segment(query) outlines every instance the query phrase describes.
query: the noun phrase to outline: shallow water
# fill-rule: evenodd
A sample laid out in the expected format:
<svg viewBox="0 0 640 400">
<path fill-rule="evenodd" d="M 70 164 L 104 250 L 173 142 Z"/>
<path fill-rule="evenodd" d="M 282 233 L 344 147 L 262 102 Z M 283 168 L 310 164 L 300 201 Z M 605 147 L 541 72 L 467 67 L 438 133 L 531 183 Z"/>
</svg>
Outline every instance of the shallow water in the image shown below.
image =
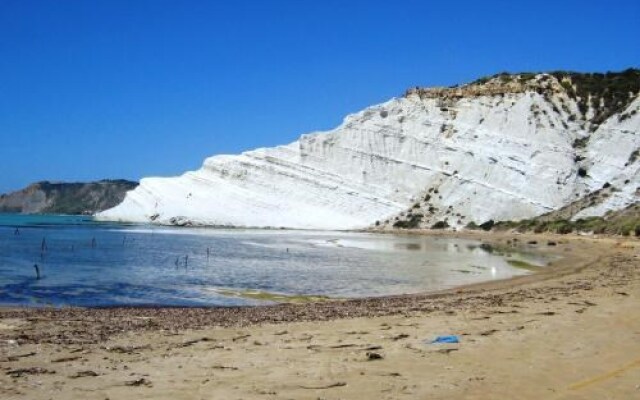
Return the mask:
<svg viewBox="0 0 640 400">
<path fill-rule="evenodd" d="M 495 279 L 502 279 L 528 272 L 510 266 L 506 258 L 481 248 L 478 242 L 470 240 L 421 236 L 309 231 L 178 228 L 95 223 L 86 217 L 45 216 L 41 217 L 0 215 L 0 305 L 104 306 L 127 305 L 254 305 L 268 302 L 260 299 L 236 296 L 248 290 L 289 295 L 316 295 L 342 298 L 424 292 Z M 511 255 L 532 264 L 544 265 L 544 260 L 534 255 Z M 38 265 L 42 278 L 37 281 L 34 264 Z"/>
</svg>

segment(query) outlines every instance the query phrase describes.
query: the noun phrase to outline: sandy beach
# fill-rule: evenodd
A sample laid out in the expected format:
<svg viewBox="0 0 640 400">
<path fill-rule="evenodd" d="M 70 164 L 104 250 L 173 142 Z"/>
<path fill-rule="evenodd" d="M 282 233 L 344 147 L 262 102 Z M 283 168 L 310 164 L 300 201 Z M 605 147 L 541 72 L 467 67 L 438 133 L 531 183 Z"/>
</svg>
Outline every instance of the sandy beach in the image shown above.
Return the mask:
<svg viewBox="0 0 640 400">
<path fill-rule="evenodd" d="M 248 308 L 218 308 L 0 309 L 0 399 L 14 399 L 398 399 L 632 399 L 640 397 L 640 241 L 630 238 L 492 234 L 468 233 L 464 237 L 474 237 L 498 246 L 524 246 L 562 257 L 540 272 L 503 281 L 486 283 L 435 293 L 307 304 L 293 304 Z M 431 344 L 438 335 L 458 335 L 459 344 Z"/>
</svg>

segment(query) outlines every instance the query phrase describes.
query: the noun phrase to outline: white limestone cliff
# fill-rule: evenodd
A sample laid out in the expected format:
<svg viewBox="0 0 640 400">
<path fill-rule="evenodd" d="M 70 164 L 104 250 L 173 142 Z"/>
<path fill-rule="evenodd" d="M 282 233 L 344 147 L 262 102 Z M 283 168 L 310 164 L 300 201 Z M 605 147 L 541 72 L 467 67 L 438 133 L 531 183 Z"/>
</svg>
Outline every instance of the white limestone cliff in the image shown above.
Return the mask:
<svg viewBox="0 0 640 400">
<path fill-rule="evenodd" d="M 562 82 L 550 75 L 540 74 L 523 83 L 515 79 L 505 84 L 498 79 L 454 89 L 420 89 L 346 117 L 340 126 L 330 131 L 302 135 L 297 141 L 287 145 L 250 151 L 237 155 L 221 155 L 208 158 L 200 169 L 178 177 L 142 179 L 139 187 L 129 193 L 121 204 L 96 216 L 100 220 L 204 225 L 322 229 L 347 229 L 389 224 L 412 209 L 422 215 L 421 227 L 445 220 L 451 226 L 463 226 L 470 222 L 530 218 L 559 208 L 608 184 L 616 188 L 615 193 L 604 202 L 581 211 L 581 216 L 598 215 L 638 201 L 640 182 L 640 99 L 637 94 L 619 111 L 597 125 L 589 121 L 598 110 L 590 108 L 582 115 L 578 98 L 569 95 Z"/>
</svg>

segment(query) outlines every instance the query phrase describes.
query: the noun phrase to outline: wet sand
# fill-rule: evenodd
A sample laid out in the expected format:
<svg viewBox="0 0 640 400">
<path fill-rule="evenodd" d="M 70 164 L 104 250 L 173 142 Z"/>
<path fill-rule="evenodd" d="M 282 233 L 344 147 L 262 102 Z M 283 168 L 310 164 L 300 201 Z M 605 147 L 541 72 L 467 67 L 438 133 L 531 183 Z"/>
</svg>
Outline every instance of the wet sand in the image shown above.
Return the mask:
<svg viewBox="0 0 640 400">
<path fill-rule="evenodd" d="M 640 399 L 640 242 L 634 239 L 569 237 L 544 235 L 468 234 L 499 246 L 514 245 L 535 248 L 542 252 L 564 256 L 542 272 L 505 281 L 485 283 L 437 293 L 312 304 L 240 308 L 0 309 L 0 399 L 84 399 L 155 398 L 178 399 L 508 399 Z M 458 335 L 460 344 L 430 344 L 433 337 L 451 334 Z"/>
</svg>

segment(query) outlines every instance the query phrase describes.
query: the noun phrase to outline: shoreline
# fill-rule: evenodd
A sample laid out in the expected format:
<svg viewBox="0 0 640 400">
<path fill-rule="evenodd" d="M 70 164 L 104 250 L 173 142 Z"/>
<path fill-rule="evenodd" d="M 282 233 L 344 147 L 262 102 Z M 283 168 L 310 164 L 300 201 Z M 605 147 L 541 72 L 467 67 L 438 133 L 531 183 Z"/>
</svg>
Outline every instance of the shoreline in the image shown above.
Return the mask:
<svg viewBox="0 0 640 400">
<path fill-rule="evenodd" d="M 15 399 L 91 399 L 120 398 L 189 399 L 194 398 L 294 399 L 342 398 L 358 400 L 412 398 L 455 399 L 513 398 L 513 392 L 521 399 L 635 398 L 640 388 L 640 313 L 640 242 L 636 239 L 575 237 L 538 234 L 517 236 L 521 241 L 537 240 L 540 251 L 566 256 L 538 273 L 503 280 L 480 283 L 432 293 L 301 304 L 224 308 L 106 308 L 30 309 L 0 308 L 0 397 Z M 499 247 L 515 236 L 482 234 L 482 240 Z M 461 343 L 440 345 L 430 343 L 438 335 L 456 335 Z M 558 243 L 548 247 L 547 239 Z"/>
<path fill-rule="evenodd" d="M 485 233 L 480 235 L 472 233 L 429 231 L 391 231 L 387 232 L 367 231 L 356 231 L 346 230 L 344 231 L 312 231 L 329 234 L 352 233 L 395 235 L 399 237 L 406 236 L 410 237 L 421 236 L 429 236 L 434 238 L 447 237 L 477 241 L 477 244 L 492 243 L 495 250 L 507 252 L 520 253 L 524 254 L 528 253 L 540 255 L 546 253 L 544 250 L 546 246 L 531 247 L 524 244 L 507 249 L 495 239 L 496 235 Z M 200 305 L 140 303 L 136 304 L 79 305 L 58 305 L 42 303 L 16 304 L 8 303 L 4 304 L 0 303 L 0 310 L 45 309 L 61 309 L 76 308 L 99 309 L 119 309 L 172 308 L 222 308 L 245 307 L 259 307 L 270 306 L 269 304 L 240 306 L 228 305 L 204 304 Z M 325 302 L 364 299 L 372 299 L 388 297 L 408 296 L 430 294 L 445 292 L 469 286 L 512 279 L 510 278 L 495 278 L 487 277 L 485 281 L 480 281 L 472 283 L 460 283 L 444 288 L 420 289 L 413 291 L 373 295 L 359 295 L 355 297 L 331 297 L 312 293 L 306 294 L 271 292 L 265 292 L 266 296 L 273 293 L 273 297 L 290 298 L 298 297 L 323 298 Z M 297 303 L 314 302 L 314 299 L 297 301 Z M 285 304 L 289 301 L 282 301 L 274 300 L 274 303 Z M 234 291 L 231 289 L 220 288 L 220 291 Z M 227 231 L 224 229 L 211 229 L 215 231 Z M 175 229 L 190 229 L 179 227 Z M 513 276 L 520 276 L 516 272 Z M 279 229 L 273 232 L 281 232 Z"/>
<path fill-rule="evenodd" d="M 533 273 L 502 279 L 473 283 L 435 291 L 406 294 L 329 300 L 320 302 L 290 303 L 285 302 L 271 305 L 239 306 L 178 306 L 146 305 L 79 307 L 0 306 L 0 320 L 8 318 L 46 318 L 53 321 L 72 318 L 79 321 L 85 319 L 95 323 L 97 317 L 119 322 L 112 326 L 100 324 L 103 328 L 98 336 L 90 335 L 84 339 L 94 343 L 126 330 L 139 331 L 172 329 L 164 324 L 132 323 L 131 319 L 153 319 L 170 318 L 177 329 L 199 329 L 215 326 L 227 327 L 303 321 L 328 321 L 340 319 L 397 315 L 412 310 L 432 311 L 426 304 L 448 299 L 517 288 L 575 274 L 602 261 L 603 255 L 594 261 L 591 257 L 578 254 L 567 245 L 591 243 L 608 250 L 611 245 L 624 246 L 640 249 L 640 240 L 609 237 L 602 238 L 567 235 L 495 233 L 489 232 L 438 232 L 440 231 L 407 231 L 407 235 L 443 236 L 476 240 L 498 247 L 504 247 L 506 241 L 511 241 L 514 251 L 533 250 L 542 255 L 561 256 L 559 260 L 550 262 L 547 266 Z M 69 341 L 64 334 L 54 339 L 45 335 L 25 336 L 21 339 L 25 342 L 47 341 L 64 343 Z M 543 242 L 552 240 L 557 244 L 552 247 Z M 532 240 L 540 243 L 533 246 L 525 243 Z M 513 246 L 514 237 L 520 242 Z M 0 341 L 4 337 L 0 329 Z M 120 326 L 124 321 L 127 329 Z M 87 331 L 91 330 L 89 326 L 84 326 Z"/>
</svg>

